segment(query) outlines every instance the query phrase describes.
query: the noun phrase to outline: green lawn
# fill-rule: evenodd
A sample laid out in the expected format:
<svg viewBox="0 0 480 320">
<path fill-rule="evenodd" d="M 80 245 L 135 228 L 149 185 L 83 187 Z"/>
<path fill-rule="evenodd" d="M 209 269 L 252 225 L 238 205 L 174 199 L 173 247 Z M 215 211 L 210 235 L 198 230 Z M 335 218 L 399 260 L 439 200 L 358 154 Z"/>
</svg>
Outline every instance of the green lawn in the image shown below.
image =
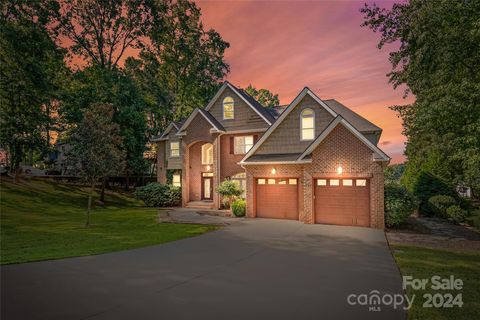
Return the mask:
<svg viewBox="0 0 480 320">
<path fill-rule="evenodd" d="M 129 196 L 113 193 L 107 193 L 105 207 L 96 206 L 91 217 L 91 224 L 88 228 L 84 227 L 87 198 L 86 189 L 63 184 L 35 180 L 16 183 L 9 179 L 2 177 L 0 192 L 1 245 L 0 258 L 1 264 L 7 264 L 96 254 L 151 245 L 162 243 L 198 235 L 217 228 L 213 226 L 156 223 L 157 209 L 142 207 L 141 203 Z"/>
<path fill-rule="evenodd" d="M 403 276 L 409 275 L 421 279 L 425 278 L 429 279 L 433 276 L 437 275 L 447 279 L 451 275 L 463 281 L 463 289 L 459 291 L 454 290 L 448 291 L 435 291 L 430 288 L 431 281 L 427 285 L 426 290 L 414 290 L 410 287 L 406 290 L 409 296 L 415 293 L 416 297 L 413 307 L 409 312 L 409 319 L 453 319 L 457 320 L 464 319 L 478 319 L 480 312 L 480 253 L 476 252 L 457 252 L 400 245 L 393 245 L 395 258 Z M 464 304 L 462 308 L 455 307 L 451 308 L 424 308 L 423 304 L 425 300 L 422 295 L 428 292 L 431 293 L 452 293 L 454 297 L 458 293 L 462 293 Z"/>
</svg>

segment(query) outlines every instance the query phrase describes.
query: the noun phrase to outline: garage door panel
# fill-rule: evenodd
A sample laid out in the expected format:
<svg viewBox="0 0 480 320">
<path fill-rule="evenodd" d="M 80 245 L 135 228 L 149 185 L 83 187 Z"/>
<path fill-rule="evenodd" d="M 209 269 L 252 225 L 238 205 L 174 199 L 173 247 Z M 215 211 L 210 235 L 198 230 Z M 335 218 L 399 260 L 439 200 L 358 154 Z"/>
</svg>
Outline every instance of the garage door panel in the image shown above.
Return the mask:
<svg viewBox="0 0 480 320">
<path fill-rule="evenodd" d="M 370 206 L 368 181 L 364 179 L 360 179 L 364 186 L 357 186 L 355 179 L 348 179 L 344 184 L 343 179 L 333 179 L 340 181 L 338 186 L 331 185 L 330 179 L 321 179 L 322 183 L 315 182 L 315 222 L 326 224 L 349 225 L 369 226 L 370 222 Z"/>
<path fill-rule="evenodd" d="M 256 187 L 256 211 L 257 217 L 264 218 L 289 219 L 294 220 L 298 220 L 298 183 L 293 184 L 293 181 L 287 181 L 287 184 L 278 184 L 279 180 L 285 181 L 285 179 L 275 179 L 275 184 L 258 184 L 258 180 L 257 178 Z M 265 182 L 269 181 L 265 178 Z"/>
</svg>

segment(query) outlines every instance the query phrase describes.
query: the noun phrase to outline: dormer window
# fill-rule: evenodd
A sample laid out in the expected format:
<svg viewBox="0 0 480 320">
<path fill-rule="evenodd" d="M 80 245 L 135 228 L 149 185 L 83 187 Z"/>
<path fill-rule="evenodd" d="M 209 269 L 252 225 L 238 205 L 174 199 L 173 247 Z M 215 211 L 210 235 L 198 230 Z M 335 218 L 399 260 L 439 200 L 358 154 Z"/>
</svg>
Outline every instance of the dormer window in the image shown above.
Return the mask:
<svg viewBox="0 0 480 320">
<path fill-rule="evenodd" d="M 315 114 L 313 110 L 308 108 L 304 109 L 301 113 L 301 131 L 300 133 L 301 137 L 300 137 L 302 141 L 304 141 L 313 140 L 315 136 Z"/>
<path fill-rule="evenodd" d="M 226 120 L 230 119 L 234 119 L 234 101 L 232 97 L 225 97 L 223 101 L 223 119 Z"/>
</svg>

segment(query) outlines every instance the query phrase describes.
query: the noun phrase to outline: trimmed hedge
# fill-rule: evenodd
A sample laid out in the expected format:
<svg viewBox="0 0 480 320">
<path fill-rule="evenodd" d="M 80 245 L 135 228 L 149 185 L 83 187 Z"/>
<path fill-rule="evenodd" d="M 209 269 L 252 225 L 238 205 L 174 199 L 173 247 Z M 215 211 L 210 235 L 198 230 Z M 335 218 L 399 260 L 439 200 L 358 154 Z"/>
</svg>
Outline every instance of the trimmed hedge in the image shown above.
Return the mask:
<svg viewBox="0 0 480 320">
<path fill-rule="evenodd" d="M 466 210 L 462 209 L 459 205 L 452 205 L 446 209 L 446 213 L 447 217 L 453 221 L 453 222 L 458 223 L 464 222 L 468 215 Z"/>
<path fill-rule="evenodd" d="M 437 195 L 430 198 L 429 198 L 428 202 L 433 212 L 438 216 L 443 217 L 447 217 L 447 208 L 450 208 L 449 207 L 457 204 L 455 198 L 451 197 L 452 196 L 441 195 Z"/>
<path fill-rule="evenodd" d="M 245 200 L 241 199 L 237 199 L 232 203 L 231 207 L 233 214 L 237 217 L 241 217 L 245 216 L 246 212 L 246 204 Z"/>
<path fill-rule="evenodd" d="M 179 206 L 181 203 L 181 188 L 170 185 L 166 185 L 154 182 L 142 187 L 138 187 L 134 192 L 134 196 L 138 199 L 142 200 L 146 206 L 153 207 L 166 207 Z"/>
<path fill-rule="evenodd" d="M 387 227 L 394 227 L 399 225 L 406 221 L 407 219 L 413 212 L 417 207 L 417 202 L 414 196 L 403 186 L 398 184 L 393 183 L 391 184 L 386 184 L 384 193 L 385 197 L 385 223 Z"/>
</svg>

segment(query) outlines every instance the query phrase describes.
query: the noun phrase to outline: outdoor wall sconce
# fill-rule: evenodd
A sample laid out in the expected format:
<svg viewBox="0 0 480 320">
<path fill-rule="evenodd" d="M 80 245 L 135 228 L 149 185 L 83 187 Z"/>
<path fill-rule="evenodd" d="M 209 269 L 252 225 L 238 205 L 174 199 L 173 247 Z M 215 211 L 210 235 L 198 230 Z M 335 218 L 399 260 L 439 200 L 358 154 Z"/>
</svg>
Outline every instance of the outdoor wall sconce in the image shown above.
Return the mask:
<svg viewBox="0 0 480 320">
<path fill-rule="evenodd" d="M 337 174 L 341 175 L 343 172 L 343 168 L 340 166 L 338 166 L 337 169 Z"/>
<path fill-rule="evenodd" d="M 272 168 L 271 173 L 273 175 L 277 174 L 276 173 L 276 168 Z"/>
<path fill-rule="evenodd" d="M 211 170 L 211 166 L 209 165 L 208 164 L 206 168 L 208 172 L 209 171 Z"/>
</svg>

